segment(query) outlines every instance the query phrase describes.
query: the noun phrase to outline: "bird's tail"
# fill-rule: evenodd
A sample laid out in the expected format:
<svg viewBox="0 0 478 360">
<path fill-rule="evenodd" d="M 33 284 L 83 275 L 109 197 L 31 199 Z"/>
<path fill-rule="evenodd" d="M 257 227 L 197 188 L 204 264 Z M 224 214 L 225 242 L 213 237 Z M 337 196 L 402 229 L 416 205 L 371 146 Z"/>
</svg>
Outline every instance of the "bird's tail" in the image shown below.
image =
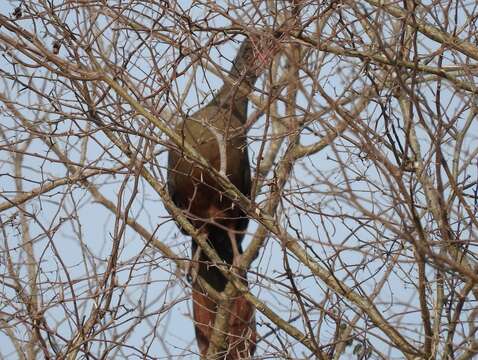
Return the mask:
<svg viewBox="0 0 478 360">
<path fill-rule="evenodd" d="M 255 308 L 241 293 L 227 302 L 228 332 L 226 343 L 226 347 L 221 357 L 225 359 L 240 359 L 252 357 L 255 350 L 256 336 Z M 218 305 L 196 281 L 193 285 L 193 309 L 195 324 L 196 337 L 201 355 L 205 356 L 208 350 L 211 335 L 213 331 Z M 227 284 L 227 280 L 221 273 L 217 267 L 213 265 L 207 257 L 201 253 L 199 257 L 198 274 L 211 286 L 219 292 L 223 291 Z M 208 229 L 208 239 L 210 244 L 216 251 L 223 261 L 232 265 L 233 257 L 230 240 L 225 230 L 216 227 L 213 229 Z M 246 275 L 244 272 L 241 281 L 248 285 Z M 198 246 L 193 246 L 193 250 Z"/>
</svg>

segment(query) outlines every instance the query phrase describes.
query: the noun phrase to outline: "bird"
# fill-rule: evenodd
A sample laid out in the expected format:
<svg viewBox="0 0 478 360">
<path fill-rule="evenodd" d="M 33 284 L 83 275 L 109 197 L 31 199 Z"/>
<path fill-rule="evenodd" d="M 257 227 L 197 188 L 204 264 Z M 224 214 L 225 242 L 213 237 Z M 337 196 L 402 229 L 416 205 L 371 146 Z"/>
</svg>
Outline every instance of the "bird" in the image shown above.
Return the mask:
<svg viewBox="0 0 478 360">
<path fill-rule="evenodd" d="M 270 42 L 264 41 L 256 36 L 249 35 L 243 41 L 232 63 L 228 79 L 206 105 L 176 125 L 175 131 L 218 171 L 227 177 L 241 193 L 250 199 L 251 193 L 251 175 L 245 126 L 247 119 L 248 95 L 252 92 L 255 82 L 271 60 L 273 52 Z M 205 170 L 186 157 L 179 147 L 172 145 L 168 152 L 167 185 L 168 191 L 174 204 L 181 209 L 195 228 L 207 236 L 207 240 L 223 261 L 229 265 L 238 265 L 243 251 L 242 243 L 249 221 L 246 213 L 229 198 L 225 196 L 221 185 Z M 223 292 L 228 282 L 221 272 L 201 250 L 196 242 L 192 239 L 192 286 L 193 314 L 196 338 L 201 356 L 206 356 L 218 305 L 195 280 L 194 274 L 199 276 L 218 292 Z M 225 359 L 249 358 L 254 354 L 257 335 L 256 331 L 255 310 L 252 304 L 241 295 L 229 301 L 227 348 Z M 245 271 L 239 274 L 244 283 L 248 285 Z"/>
</svg>

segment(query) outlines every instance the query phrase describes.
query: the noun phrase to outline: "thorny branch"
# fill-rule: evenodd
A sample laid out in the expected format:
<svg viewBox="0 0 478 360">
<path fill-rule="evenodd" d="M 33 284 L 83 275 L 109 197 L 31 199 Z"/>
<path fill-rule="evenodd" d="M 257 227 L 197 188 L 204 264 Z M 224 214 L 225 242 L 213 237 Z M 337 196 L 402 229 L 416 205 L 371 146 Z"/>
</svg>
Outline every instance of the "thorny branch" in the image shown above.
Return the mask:
<svg viewBox="0 0 478 360">
<path fill-rule="evenodd" d="M 91 2 L 11 1 L 0 17 L 1 84 L 0 89 L 0 210 L 1 232 L 0 259 L 0 337 L 2 357 L 11 352 L 21 359 L 140 356 L 146 358 L 197 355 L 189 304 L 190 285 L 184 275 L 190 261 L 189 238 L 181 236 L 172 218 L 193 237 L 230 282 L 221 294 L 204 284 L 212 298 L 224 304 L 240 293 L 256 307 L 259 333 L 256 356 L 276 358 L 449 358 L 472 359 L 478 352 L 476 336 L 478 189 L 476 105 L 476 6 L 466 3 L 379 2 L 375 1 L 194 2 L 189 8 L 170 1 L 107 4 Z M 253 199 L 248 199 L 231 184 L 226 173 L 214 168 L 172 130 L 173 125 L 209 101 L 223 82 L 232 82 L 226 71 L 244 34 L 271 32 L 283 23 L 290 25 L 282 40 L 284 49 L 249 97 L 248 141 L 253 173 Z M 251 218 L 240 268 L 248 271 L 249 289 L 222 263 L 203 235 L 189 223 L 188 214 L 175 207 L 165 188 L 165 154 L 171 144 L 183 150 L 185 156 L 216 177 L 224 193 Z M 219 309 L 209 359 L 223 348 L 227 327 L 226 306 Z"/>
</svg>

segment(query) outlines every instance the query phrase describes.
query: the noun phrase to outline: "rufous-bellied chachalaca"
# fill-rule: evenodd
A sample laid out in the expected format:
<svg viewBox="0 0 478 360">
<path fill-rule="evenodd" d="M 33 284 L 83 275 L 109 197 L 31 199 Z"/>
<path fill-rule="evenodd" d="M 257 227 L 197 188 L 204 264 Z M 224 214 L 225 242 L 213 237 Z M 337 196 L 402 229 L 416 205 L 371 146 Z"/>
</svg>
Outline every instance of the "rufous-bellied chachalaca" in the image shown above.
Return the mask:
<svg viewBox="0 0 478 360">
<path fill-rule="evenodd" d="M 228 79 L 210 102 L 176 126 L 175 131 L 216 169 L 224 174 L 239 191 L 249 197 L 251 189 L 251 177 L 245 130 L 247 117 L 248 97 L 258 77 L 272 57 L 273 52 L 271 42 L 266 47 L 263 40 L 248 37 L 243 42 L 232 64 Z M 200 231 L 206 234 L 209 242 L 222 260 L 228 264 L 238 264 L 242 248 L 242 242 L 249 220 L 244 211 L 225 195 L 221 187 L 212 175 L 184 155 L 178 147 L 174 147 L 169 151 L 168 164 L 168 190 L 173 201 L 178 208 L 183 209 L 190 222 Z M 255 314 L 254 307 L 242 295 L 230 301 L 226 359 L 250 358 L 255 351 L 256 333 Z M 200 351 L 203 357 L 207 352 L 217 309 L 217 305 L 193 279 L 193 308 L 196 337 Z M 200 276 L 217 291 L 222 292 L 227 284 L 227 280 L 193 240 L 192 245 L 192 272 Z M 240 274 L 246 284 L 245 274 Z"/>
</svg>

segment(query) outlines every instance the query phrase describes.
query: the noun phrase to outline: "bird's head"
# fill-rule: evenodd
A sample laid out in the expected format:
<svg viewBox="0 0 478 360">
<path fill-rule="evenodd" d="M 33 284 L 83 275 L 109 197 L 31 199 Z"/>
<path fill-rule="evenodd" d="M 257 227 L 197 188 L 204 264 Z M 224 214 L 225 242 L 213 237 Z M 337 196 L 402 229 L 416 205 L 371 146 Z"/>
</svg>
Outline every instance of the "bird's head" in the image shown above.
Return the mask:
<svg viewBox="0 0 478 360">
<path fill-rule="evenodd" d="M 260 75 L 269 65 L 275 56 L 279 51 L 281 47 L 281 41 L 284 34 L 276 32 L 277 33 L 260 33 L 248 34 L 246 39 L 243 42 L 232 65 L 230 75 L 238 80 L 245 80 L 251 85 L 253 85 L 255 81 Z"/>
</svg>

